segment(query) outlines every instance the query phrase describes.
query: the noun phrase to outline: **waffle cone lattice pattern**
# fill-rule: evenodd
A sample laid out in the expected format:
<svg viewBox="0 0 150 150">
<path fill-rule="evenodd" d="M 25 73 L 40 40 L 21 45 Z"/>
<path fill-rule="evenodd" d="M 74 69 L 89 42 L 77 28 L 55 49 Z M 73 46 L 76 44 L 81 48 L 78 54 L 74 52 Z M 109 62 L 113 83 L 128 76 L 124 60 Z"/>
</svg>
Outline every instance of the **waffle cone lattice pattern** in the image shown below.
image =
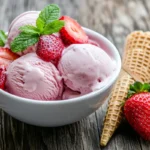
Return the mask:
<svg viewBox="0 0 150 150">
<path fill-rule="evenodd" d="M 100 144 L 103 146 L 105 146 L 108 142 L 111 137 L 116 129 L 119 125 L 122 119 L 123 112 L 122 109 L 122 105 L 125 101 L 129 87 L 130 84 L 134 83 L 134 81 L 132 77 L 127 73 L 123 70 L 122 70 L 120 74 L 120 76 L 113 88 L 111 93 L 111 97 L 109 103 L 106 116 L 104 121 L 104 125 L 101 138 Z"/>
<path fill-rule="evenodd" d="M 135 80 L 143 82 L 150 82 L 150 32 L 134 31 L 136 32 L 133 32 L 127 37 L 124 54 L 123 59 L 123 63 L 122 65 L 124 70 L 126 70 Z"/>
</svg>

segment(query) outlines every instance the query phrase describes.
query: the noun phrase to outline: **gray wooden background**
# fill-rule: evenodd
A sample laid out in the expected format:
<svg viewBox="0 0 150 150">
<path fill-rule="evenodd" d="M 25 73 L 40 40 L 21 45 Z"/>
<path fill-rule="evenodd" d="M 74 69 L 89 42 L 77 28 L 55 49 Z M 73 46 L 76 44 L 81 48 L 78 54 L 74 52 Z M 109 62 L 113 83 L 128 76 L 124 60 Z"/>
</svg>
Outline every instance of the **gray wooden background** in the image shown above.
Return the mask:
<svg viewBox="0 0 150 150">
<path fill-rule="evenodd" d="M 62 127 L 54 128 L 47 128 L 37 127 L 25 124 L 14 119 L 0 110 L 0 150 L 150 150 L 150 142 L 143 141 L 130 127 L 127 122 L 123 122 L 112 138 L 107 147 L 103 148 L 99 146 L 99 136 L 101 132 L 103 118 L 106 110 L 107 100 L 106 103 L 95 113 L 86 118 L 81 121 L 74 124 Z M 62 15 L 68 15 L 74 18 L 80 22 L 80 24 L 84 26 L 94 30 L 106 36 L 109 40 L 113 42 L 121 53 L 123 49 L 125 38 L 131 31 L 136 30 L 143 30 L 145 31 L 150 30 L 150 0 L 0 0 L 0 29 L 7 31 L 9 25 L 14 18 L 21 13 L 28 10 L 40 10 L 46 5 L 52 3 L 57 3 L 61 8 Z"/>
</svg>

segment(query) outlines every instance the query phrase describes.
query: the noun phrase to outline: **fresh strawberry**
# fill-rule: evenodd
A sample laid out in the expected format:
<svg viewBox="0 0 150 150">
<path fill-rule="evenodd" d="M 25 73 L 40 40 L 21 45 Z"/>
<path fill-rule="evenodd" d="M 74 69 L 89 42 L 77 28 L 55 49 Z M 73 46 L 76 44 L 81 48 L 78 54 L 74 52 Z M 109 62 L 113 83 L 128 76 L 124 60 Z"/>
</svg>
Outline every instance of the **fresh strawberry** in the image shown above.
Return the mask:
<svg viewBox="0 0 150 150">
<path fill-rule="evenodd" d="M 46 61 L 50 61 L 55 64 L 57 64 L 57 63 L 59 60 L 61 56 L 62 52 L 64 48 L 64 45 L 61 39 L 55 35 L 44 35 L 40 37 L 38 44 L 37 50 L 36 52 L 38 56 L 42 59 Z"/>
<path fill-rule="evenodd" d="M 124 112 L 125 116 L 129 123 L 140 136 L 144 138 L 142 139 L 149 140 L 150 140 L 150 91 L 150 84 L 144 83 L 146 84 L 142 84 L 139 82 L 135 82 L 134 84 L 130 86 L 130 91 L 129 89 L 128 97 L 129 97 L 124 106 Z"/>
<path fill-rule="evenodd" d="M 88 42 L 88 44 L 90 44 L 94 45 L 98 47 L 100 47 L 98 43 L 94 41 L 89 39 Z"/>
<path fill-rule="evenodd" d="M 78 23 L 73 19 L 67 16 L 63 16 L 59 19 L 62 20 L 66 21 L 65 22 L 65 26 L 60 30 L 60 33 L 64 43 L 67 45 L 74 44 L 80 44 L 87 43 L 88 41 L 88 37 L 84 31 Z"/>
<path fill-rule="evenodd" d="M 6 77 L 6 73 L 5 75 L 6 68 L 3 66 L 1 66 L 0 69 L 0 89 L 4 89 L 5 85 Z"/>
<path fill-rule="evenodd" d="M 13 53 L 12 51 L 11 53 L 11 50 L 7 48 L 0 47 L 0 67 L 2 65 L 7 66 L 14 60 L 18 58 L 18 55 Z"/>
<path fill-rule="evenodd" d="M 18 58 L 18 55 L 17 55 L 10 50 L 11 49 L 0 47 L 0 57 L 3 58 L 10 60 L 14 60 Z"/>
<path fill-rule="evenodd" d="M 0 66 L 6 66 L 6 67 L 13 61 L 3 58 L 0 57 Z"/>
</svg>

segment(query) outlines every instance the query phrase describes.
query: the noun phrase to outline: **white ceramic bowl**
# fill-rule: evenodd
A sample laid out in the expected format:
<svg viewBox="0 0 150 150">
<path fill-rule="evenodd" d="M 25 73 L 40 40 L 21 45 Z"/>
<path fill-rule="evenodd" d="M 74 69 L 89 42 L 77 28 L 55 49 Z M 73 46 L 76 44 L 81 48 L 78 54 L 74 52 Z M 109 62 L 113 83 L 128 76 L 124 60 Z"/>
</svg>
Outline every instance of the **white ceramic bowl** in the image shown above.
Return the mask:
<svg viewBox="0 0 150 150">
<path fill-rule="evenodd" d="M 89 37 L 99 43 L 101 47 L 105 49 L 108 54 L 116 61 L 117 66 L 116 70 L 111 76 L 108 83 L 102 88 L 99 90 L 80 97 L 67 100 L 59 101 L 40 101 L 23 98 L 10 94 L 4 91 L 0 90 L 0 107 L 7 113 L 13 117 L 19 120 L 29 124 L 40 126 L 45 126 L 49 127 L 60 126 L 72 123 L 78 121 L 94 112 L 95 111 L 101 106 L 105 98 L 109 95 L 110 91 L 118 76 L 121 69 L 121 61 L 119 53 L 115 46 L 103 36 L 89 29 L 85 28 L 84 29 Z M 103 66 L 106 67 L 108 66 Z"/>
</svg>

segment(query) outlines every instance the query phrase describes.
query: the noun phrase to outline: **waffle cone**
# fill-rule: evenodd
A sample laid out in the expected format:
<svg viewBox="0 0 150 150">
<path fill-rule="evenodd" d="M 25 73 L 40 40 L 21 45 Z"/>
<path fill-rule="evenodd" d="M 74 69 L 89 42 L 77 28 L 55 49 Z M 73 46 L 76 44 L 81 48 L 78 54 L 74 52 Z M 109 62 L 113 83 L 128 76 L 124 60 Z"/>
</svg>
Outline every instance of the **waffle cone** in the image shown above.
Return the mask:
<svg viewBox="0 0 150 150">
<path fill-rule="evenodd" d="M 133 32 L 129 35 L 128 36 L 126 41 L 124 54 L 123 57 L 123 62 L 122 66 L 124 70 L 130 74 L 136 81 L 145 82 L 150 82 L 150 32 L 134 31 L 136 32 Z"/>
<path fill-rule="evenodd" d="M 116 129 L 119 125 L 122 119 L 123 111 L 122 109 L 123 105 L 124 101 L 125 103 L 125 98 L 126 98 L 129 87 L 130 84 L 134 83 L 134 81 L 132 77 L 127 73 L 123 70 L 122 70 L 118 79 L 112 90 L 110 97 L 110 101 L 109 102 L 107 111 L 106 116 L 104 121 L 104 125 L 101 137 L 100 144 L 102 146 L 106 146 L 109 140 L 113 134 Z"/>
</svg>

